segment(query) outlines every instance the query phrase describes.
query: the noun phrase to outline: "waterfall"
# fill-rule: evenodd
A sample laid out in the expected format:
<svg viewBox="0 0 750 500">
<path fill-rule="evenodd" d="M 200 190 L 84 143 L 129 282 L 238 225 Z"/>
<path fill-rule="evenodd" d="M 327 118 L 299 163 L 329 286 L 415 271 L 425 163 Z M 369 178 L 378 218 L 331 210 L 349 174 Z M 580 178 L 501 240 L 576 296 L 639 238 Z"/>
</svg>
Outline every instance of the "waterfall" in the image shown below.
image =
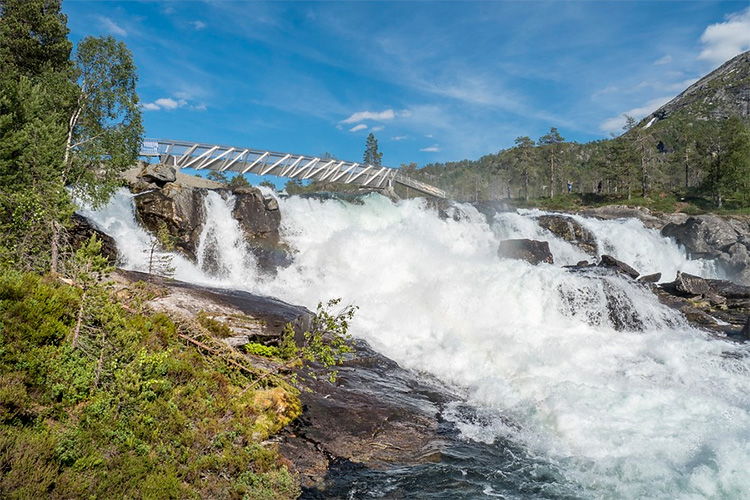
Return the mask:
<svg viewBox="0 0 750 500">
<path fill-rule="evenodd" d="M 750 366 L 745 347 L 710 338 L 689 326 L 678 313 L 660 304 L 645 286 L 617 275 L 570 272 L 559 265 L 585 259 L 583 252 L 536 225 L 531 212 L 500 214 L 490 224 L 472 206 L 461 206 L 465 218 L 443 220 L 419 198 L 396 203 L 372 194 L 361 205 L 294 197 L 280 200 L 284 239 L 294 252 L 294 262 L 273 276 L 258 277 L 253 269 L 237 270 L 252 263 L 238 243 L 239 229 L 226 222 L 233 201 L 207 197 L 210 224 L 204 238 L 221 248 L 222 277 L 210 277 L 197 266 L 183 266 L 175 277 L 192 281 L 211 281 L 270 295 L 313 308 L 318 301 L 337 296 L 360 307 L 351 332 L 406 368 L 430 374 L 457 388 L 486 418 L 468 419 L 458 406 L 447 408 L 443 417 L 454 422 L 466 440 L 485 443 L 504 438 L 557 465 L 568 482 L 577 486 L 576 496 L 586 498 L 742 498 L 750 494 L 750 477 L 745 473 L 750 455 Z M 662 272 L 668 281 L 678 270 L 706 276 L 717 276 L 711 262 L 689 260 L 675 244 L 634 220 L 602 221 L 575 217 L 595 234 L 600 249 L 645 273 Z M 104 211 L 86 214 L 118 240 L 127 268 L 143 268 L 137 251 L 122 248 L 144 244 L 122 194 Z M 528 237 L 548 240 L 557 264 L 536 266 L 496 256 L 500 239 Z"/>
</svg>

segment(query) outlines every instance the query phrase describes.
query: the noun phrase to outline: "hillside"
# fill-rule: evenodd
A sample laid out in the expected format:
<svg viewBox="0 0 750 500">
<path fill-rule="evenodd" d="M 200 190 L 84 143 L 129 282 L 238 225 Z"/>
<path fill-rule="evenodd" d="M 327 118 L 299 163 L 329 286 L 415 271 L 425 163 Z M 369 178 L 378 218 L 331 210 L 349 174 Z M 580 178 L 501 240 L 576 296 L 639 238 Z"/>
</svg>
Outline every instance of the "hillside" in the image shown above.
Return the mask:
<svg viewBox="0 0 750 500">
<path fill-rule="evenodd" d="M 700 119 L 726 119 L 732 116 L 739 116 L 746 124 L 750 124 L 750 50 L 737 56 L 727 62 L 689 87 L 679 95 L 644 119 L 646 123 L 655 123 L 668 119 L 679 112 L 683 112 Z"/>
</svg>

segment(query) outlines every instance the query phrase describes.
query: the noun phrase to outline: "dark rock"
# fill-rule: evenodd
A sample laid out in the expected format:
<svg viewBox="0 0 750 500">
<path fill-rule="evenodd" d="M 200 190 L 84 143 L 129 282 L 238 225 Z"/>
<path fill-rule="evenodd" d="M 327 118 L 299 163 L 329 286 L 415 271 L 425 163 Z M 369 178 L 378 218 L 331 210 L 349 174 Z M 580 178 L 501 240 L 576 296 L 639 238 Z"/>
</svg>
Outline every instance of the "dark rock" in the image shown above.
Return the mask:
<svg viewBox="0 0 750 500">
<path fill-rule="evenodd" d="M 612 268 L 619 272 L 627 275 L 634 279 L 638 278 L 639 272 L 627 264 L 614 258 L 614 257 L 607 255 L 602 255 L 600 262 L 598 265 L 599 267 Z"/>
<path fill-rule="evenodd" d="M 68 241 L 74 250 L 78 249 L 80 246 L 90 239 L 91 235 L 95 234 L 102 243 L 101 254 L 112 264 L 116 264 L 118 257 L 118 252 L 116 243 L 114 239 L 96 227 L 94 223 L 85 217 L 76 213 L 72 218 L 73 225 L 67 230 Z"/>
<path fill-rule="evenodd" d="M 543 215 L 536 218 L 538 225 L 548 230 L 560 238 L 580 248 L 585 252 L 594 256 L 597 254 L 598 246 L 595 237 L 592 232 L 583 226 L 577 221 L 571 217 L 560 215 Z"/>
<path fill-rule="evenodd" d="M 745 340 L 750 340 L 750 318 L 748 318 L 745 323 L 741 331 L 740 332 L 740 336 Z"/>
<path fill-rule="evenodd" d="M 447 436 L 440 436 L 437 418 L 440 406 L 449 400 L 444 388 L 431 385 L 370 349 L 363 343 L 358 343 L 353 357 L 339 367 L 337 383 L 333 385 L 325 382 L 325 376 L 319 376 L 317 380 L 305 379 L 304 384 L 309 390 L 301 390 L 300 397 L 304 407 L 304 416 L 279 444 L 279 451 L 294 464 L 304 488 L 310 488 L 322 482 L 328 469 L 336 462 L 342 460 L 356 464 L 360 467 L 383 468 L 390 464 L 415 465 L 430 461 L 434 456 L 434 451 Z"/>
<path fill-rule="evenodd" d="M 158 232 L 160 227 L 164 226 L 169 234 L 174 238 L 176 248 L 192 261 L 196 261 L 196 254 L 205 220 L 203 201 L 205 193 L 201 190 L 188 187 L 175 183 L 169 183 L 162 189 L 157 189 L 144 192 L 135 197 L 137 217 L 142 225 L 154 234 Z"/>
<path fill-rule="evenodd" d="M 501 241 L 499 245 L 498 252 L 499 256 L 513 259 L 524 260 L 532 264 L 546 263 L 551 264 L 555 262 L 550 251 L 548 242 L 525 239 L 511 239 Z"/>
<path fill-rule="evenodd" d="M 662 274 L 660 273 L 655 273 L 650 275 L 644 276 L 639 277 L 639 281 L 649 283 L 657 283 L 661 278 Z"/>
<path fill-rule="evenodd" d="M 675 291 L 682 295 L 692 296 L 701 296 L 709 292 L 710 288 L 707 282 L 704 278 L 684 273 L 678 271 L 675 281 L 673 282 Z"/>
<path fill-rule="evenodd" d="M 288 265 L 290 261 L 287 248 L 282 244 L 279 231 L 281 218 L 278 203 L 274 198 L 265 198 L 260 190 L 254 187 L 243 187 L 231 191 L 236 199 L 232 214 L 240 226 L 250 249 L 256 257 L 261 268 L 270 269 L 280 266 Z"/>
<path fill-rule="evenodd" d="M 174 167 L 160 163 L 158 164 L 146 164 L 138 175 L 138 178 L 147 183 L 153 183 L 160 187 L 164 187 L 168 183 L 175 182 L 176 178 L 176 171 Z"/>
</svg>

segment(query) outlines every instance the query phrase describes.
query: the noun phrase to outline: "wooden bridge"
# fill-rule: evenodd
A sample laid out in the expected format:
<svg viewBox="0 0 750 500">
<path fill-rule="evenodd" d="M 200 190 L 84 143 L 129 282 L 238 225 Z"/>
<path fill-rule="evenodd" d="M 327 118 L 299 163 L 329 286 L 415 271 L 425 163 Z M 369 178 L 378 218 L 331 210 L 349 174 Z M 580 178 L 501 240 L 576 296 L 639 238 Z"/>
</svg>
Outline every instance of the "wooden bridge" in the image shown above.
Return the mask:
<svg viewBox="0 0 750 500">
<path fill-rule="evenodd" d="M 149 157 L 159 157 L 161 163 L 173 166 L 178 169 L 184 168 L 201 169 L 270 175 L 294 179 L 349 183 L 367 188 L 392 190 L 394 184 L 400 184 L 423 194 L 439 198 L 446 198 L 445 191 L 403 175 L 395 168 L 363 164 L 349 161 L 246 148 L 160 139 L 146 139 L 142 146 L 141 155 Z"/>
</svg>

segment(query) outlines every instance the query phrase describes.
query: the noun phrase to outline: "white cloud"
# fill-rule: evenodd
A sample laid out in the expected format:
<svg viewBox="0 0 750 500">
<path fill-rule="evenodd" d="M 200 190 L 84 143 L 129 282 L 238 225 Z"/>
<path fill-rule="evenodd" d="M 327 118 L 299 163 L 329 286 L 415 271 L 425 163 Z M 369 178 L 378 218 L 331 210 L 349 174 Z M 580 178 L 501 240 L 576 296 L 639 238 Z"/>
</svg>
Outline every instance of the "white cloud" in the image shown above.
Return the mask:
<svg viewBox="0 0 750 500">
<path fill-rule="evenodd" d="M 358 124 L 350 129 L 349 131 L 352 132 L 356 132 L 358 131 L 367 129 L 369 127 L 365 124 Z"/>
<path fill-rule="evenodd" d="M 395 136 L 391 138 L 391 139 L 395 141 L 400 141 L 404 140 L 408 138 L 408 136 Z"/>
<path fill-rule="evenodd" d="M 346 124 L 360 122 L 366 120 L 382 121 L 387 120 L 391 120 L 395 118 L 396 114 L 393 109 L 388 109 L 380 112 L 362 111 L 353 113 L 351 116 L 341 122 Z"/>
<path fill-rule="evenodd" d="M 99 21 L 108 32 L 114 35 L 125 37 L 128 35 L 128 32 L 123 28 L 107 17 L 101 16 L 97 16 Z"/>
<path fill-rule="evenodd" d="M 673 58 L 670 54 L 668 54 L 652 63 L 655 65 L 664 65 L 668 64 L 672 62 Z"/>
<path fill-rule="evenodd" d="M 371 130 L 373 132 L 378 132 L 383 130 L 386 128 L 383 126 L 374 126 L 376 127 L 372 127 Z"/>
<path fill-rule="evenodd" d="M 729 15 L 724 22 L 713 24 L 706 28 L 700 39 L 704 46 L 698 58 L 702 60 L 706 60 L 714 64 L 720 64 L 737 55 L 750 49 L 750 7 L 742 11 Z"/>
<path fill-rule="evenodd" d="M 142 104 L 142 108 L 147 111 L 168 110 L 172 110 L 184 107 L 188 105 L 188 101 L 184 99 L 160 98 L 152 102 L 147 102 Z M 202 104 L 197 106 L 192 106 L 193 109 L 204 110 L 206 105 Z"/>
<path fill-rule="evenodd" d="M 441 149 L 440 148 L 438 144 L 436 144 L 429 147 L 420 149 L 419 151 L 422 152 L 440 152 Z"/>
<path fill-rule="evenodd" d="M 206 28 L 207 24 L 199 20 L 194 21 L 190 22 L 191 26 L 196 30 L 202 30 Z"/>
<path fill-rule="evenodd" d="M 164 109 L 176 109 L 185 106 L 188 102 L 184 99 L 177 100 L 170 98 L 160 98 L 155 101 L 155 104 Z"/>
<path fill-rule="evenodd" d="M 641 119 L 654 111 L 671 100 L 673 97 L 659 97 L 650 101 L 643 106 L 631 109 L 616 117 L 613 117 L 605 121 L 600 125 L 600 129 L 606 132 L 617 134 L 621 133 L 626 122 L 625 115 L 631 116 L 637 120 Z"/>
</svg>

